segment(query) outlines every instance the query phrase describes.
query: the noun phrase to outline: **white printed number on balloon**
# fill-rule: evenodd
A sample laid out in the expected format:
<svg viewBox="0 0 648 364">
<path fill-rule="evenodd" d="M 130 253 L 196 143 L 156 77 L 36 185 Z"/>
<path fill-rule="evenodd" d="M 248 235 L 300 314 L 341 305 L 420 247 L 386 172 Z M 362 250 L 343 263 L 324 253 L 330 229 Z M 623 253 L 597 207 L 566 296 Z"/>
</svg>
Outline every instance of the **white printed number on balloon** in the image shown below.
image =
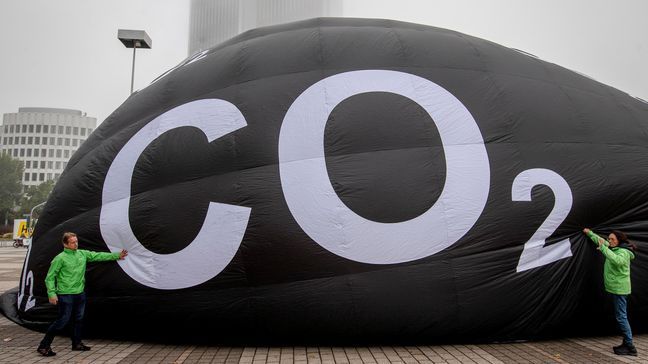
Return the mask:
<svg viewBox="0 0 648 364">
<path fill-rule="evenodd" d="M 524 171 L 515 178 L 512 187 L 512 201 L 531 201 L 531 192 L 533 187 L 537 185 L 546 185 L 553 191 L 555 198 L 555 203 L 552 211 L 528 242 L 524 246 L 517 268 L 517 272 L 523 271 L 542 266 L 572 256 L 570 240 L 566 239 L 549 246 L 544 246 L 548 237 L 560 226 L 571 210 L 573 200 L 571 191 L 566 181 L 554 171 L 539 168 Z"/>
<path fill-rule="evenodd" d="M 247 125 L 243 116 L 235 106 L 228 102 L 217 99 L 206 99 L 186 103 L 162 114 L 150 122 L 134 135 L 119 152 L 108 171 L 103 190 L 100 223 L 102 237 L 111 251 L 129 250 L 129 257 L 119 262 L 120 267 L 132 278 L 147 286 L 160 289 L 177 289 L 195 286 L 212 278 L 222 271 L 234 256 L 240 244 L 246 229 L 251 208 L 210 202 L 204 223 L 196 237 L 189 245 L 180 251 L 170 254 L 157 254 L 145 248 L 134 235 L 128 217 L 131 192 L 131 181 L 136 162 L 147 146 L 163 133 L 178 127 L 189 126 L 198 128 L 206 135 L 209 142 Z"/>
<path fill-rule="evenodd" d="M 431 81 L 408 73 L 385 70 L 363 70 L 337 74 L 317 82 L 302 93 L 289 108 L 282 124 L 279 141 L 280 176 L 283 190 L 289 209 L 300 226 L 312 239 L 330 252 L 354 261 L 376 264 L 386 264 L 406 262 L 430 256 L 452 245 L 470 230 L 483 211 L 489 192 L 490 172 L 488 159 L 482 136 L 473 117 L 464 105 L 449 92 Z M 410 220 L 397 223 L 380 223 L 363 218 L 344 205 L 332 187 L 327 171 L 324 150 L 324 131 L 330 112 L 342 101 L 352 96 L 370 92 L 386 92 L 401 95 L 419 104 L 431 117 L 439 131 L 446 159 L 446 181 L 442 192 L 436 203 L 424 213 Z"/>
</svg>

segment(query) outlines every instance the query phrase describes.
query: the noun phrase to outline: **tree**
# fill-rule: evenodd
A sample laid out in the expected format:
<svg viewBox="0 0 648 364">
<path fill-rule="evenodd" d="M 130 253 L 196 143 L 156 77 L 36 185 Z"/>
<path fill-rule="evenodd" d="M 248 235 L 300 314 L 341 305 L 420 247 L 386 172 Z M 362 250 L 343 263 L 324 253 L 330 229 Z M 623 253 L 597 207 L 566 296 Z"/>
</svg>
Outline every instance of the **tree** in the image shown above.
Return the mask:
<svg viewBox="0 0 648 364">
<path fill-rule="evenodd" d="M 48 198 L 55 184 L 55 180 L 48 180 L 36 186 L 31 186 L 27 188 L 22 199 L 21 204 L 21 209 L 23 214 L 28 214 L 33 207 L 46 201 Z"/>
<path fill-rule="evenodd" d="M 22 177 L 24 169 L 23 162 L 12 158 L 12 157 L 7 154 L 0 154 L 0 213 L 4 218 L 5 225 L 7 226 L 9 214 L 11 214 L 19 202 L 22 196 Z"/>
</svg>

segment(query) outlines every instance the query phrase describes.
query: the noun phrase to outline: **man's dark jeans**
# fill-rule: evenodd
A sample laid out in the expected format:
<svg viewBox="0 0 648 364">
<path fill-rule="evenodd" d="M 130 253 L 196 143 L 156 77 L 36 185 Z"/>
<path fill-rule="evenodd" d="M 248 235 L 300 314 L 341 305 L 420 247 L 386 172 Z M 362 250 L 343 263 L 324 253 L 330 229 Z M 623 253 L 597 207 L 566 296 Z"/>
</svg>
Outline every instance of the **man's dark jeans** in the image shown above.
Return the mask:
<svg viewBox="0 0 648 364">
<path fill-rule="evenodd" d="M 72 346 L 79 344 L 81 340 L 82 321 L 83 319 L 86 301 L 86 296 L 84 292 L 79 294 L 64 294 L 58 295 L 59 314 L 57 320 L 49 327 L 45 336 L 41 342 L 38 348 L 49 348 L 56 334 L 60 332 L 67 324 L 71 320 L 73 321 L 72 342 Z"/>
<path fill-rule="evenodd" d="M 633 346 L 633 341 L 631 329 L 627 316 L 627 295 L 620 295 L 612 294 L 615 313 L 615 317 L 619 328 L 623 336 L 623 343 L 628 346 Z"/>
</svg>

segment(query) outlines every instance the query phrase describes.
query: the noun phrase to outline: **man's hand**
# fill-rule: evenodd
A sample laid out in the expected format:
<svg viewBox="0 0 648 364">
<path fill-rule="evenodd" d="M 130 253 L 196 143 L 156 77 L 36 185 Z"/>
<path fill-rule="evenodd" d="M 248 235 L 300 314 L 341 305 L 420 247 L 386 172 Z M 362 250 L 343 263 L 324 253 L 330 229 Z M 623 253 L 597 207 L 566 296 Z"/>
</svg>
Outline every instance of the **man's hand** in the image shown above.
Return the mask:
<svg viewBox="0 0 648 364">
<path fill-rule="evenodd" d="M 588 228 L 584 228 L 583 231 L 583 233 L 588 234 L 592 231 Z"/>
<path fill-rule="evenodd" d="M 49 297 L 49 302 L 54 305 L 57 305 L 58 301 L 58 297 L 56 296 L 52 296 L 54 297 Z"/>
<path fill-rule="evenodd" d="M 127 250 L 121 250 L 119 257 L 119 260 L 123 260 L 128 254 Z"/>
</svg>

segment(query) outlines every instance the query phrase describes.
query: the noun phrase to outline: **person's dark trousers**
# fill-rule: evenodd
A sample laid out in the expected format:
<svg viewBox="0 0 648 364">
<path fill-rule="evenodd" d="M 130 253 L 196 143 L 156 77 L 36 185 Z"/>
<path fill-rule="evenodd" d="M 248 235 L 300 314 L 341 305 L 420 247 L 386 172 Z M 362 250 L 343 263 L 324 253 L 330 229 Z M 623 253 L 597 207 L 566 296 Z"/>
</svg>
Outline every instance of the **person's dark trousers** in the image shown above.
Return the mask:
<svg viewBox="0 0 648 364">
<path fill-rule="evenodd" d="M 49 348 L 56 334 L 60 332 L 67 324 L 71 320 L 73 321 L 72 342 L 73 346 L 78 345 L 81 341 L 82 322 L 84 314 L 86 299 L 85 293 L 78 294 L 67 294 L 58 295 L 59 314 L 57 320 L 52 323 L 48 329 L 45 336 L 41 342 L 38 348 Z"/>
<path fill-rule="evenodd" d="M 627 316 L 627 295 L 620 295 L 612 294 L 616 320 L 623 337 L 623 343 L 629 347 L 633 347 L 633 341 L 631 329 Z"/>
</svg>

